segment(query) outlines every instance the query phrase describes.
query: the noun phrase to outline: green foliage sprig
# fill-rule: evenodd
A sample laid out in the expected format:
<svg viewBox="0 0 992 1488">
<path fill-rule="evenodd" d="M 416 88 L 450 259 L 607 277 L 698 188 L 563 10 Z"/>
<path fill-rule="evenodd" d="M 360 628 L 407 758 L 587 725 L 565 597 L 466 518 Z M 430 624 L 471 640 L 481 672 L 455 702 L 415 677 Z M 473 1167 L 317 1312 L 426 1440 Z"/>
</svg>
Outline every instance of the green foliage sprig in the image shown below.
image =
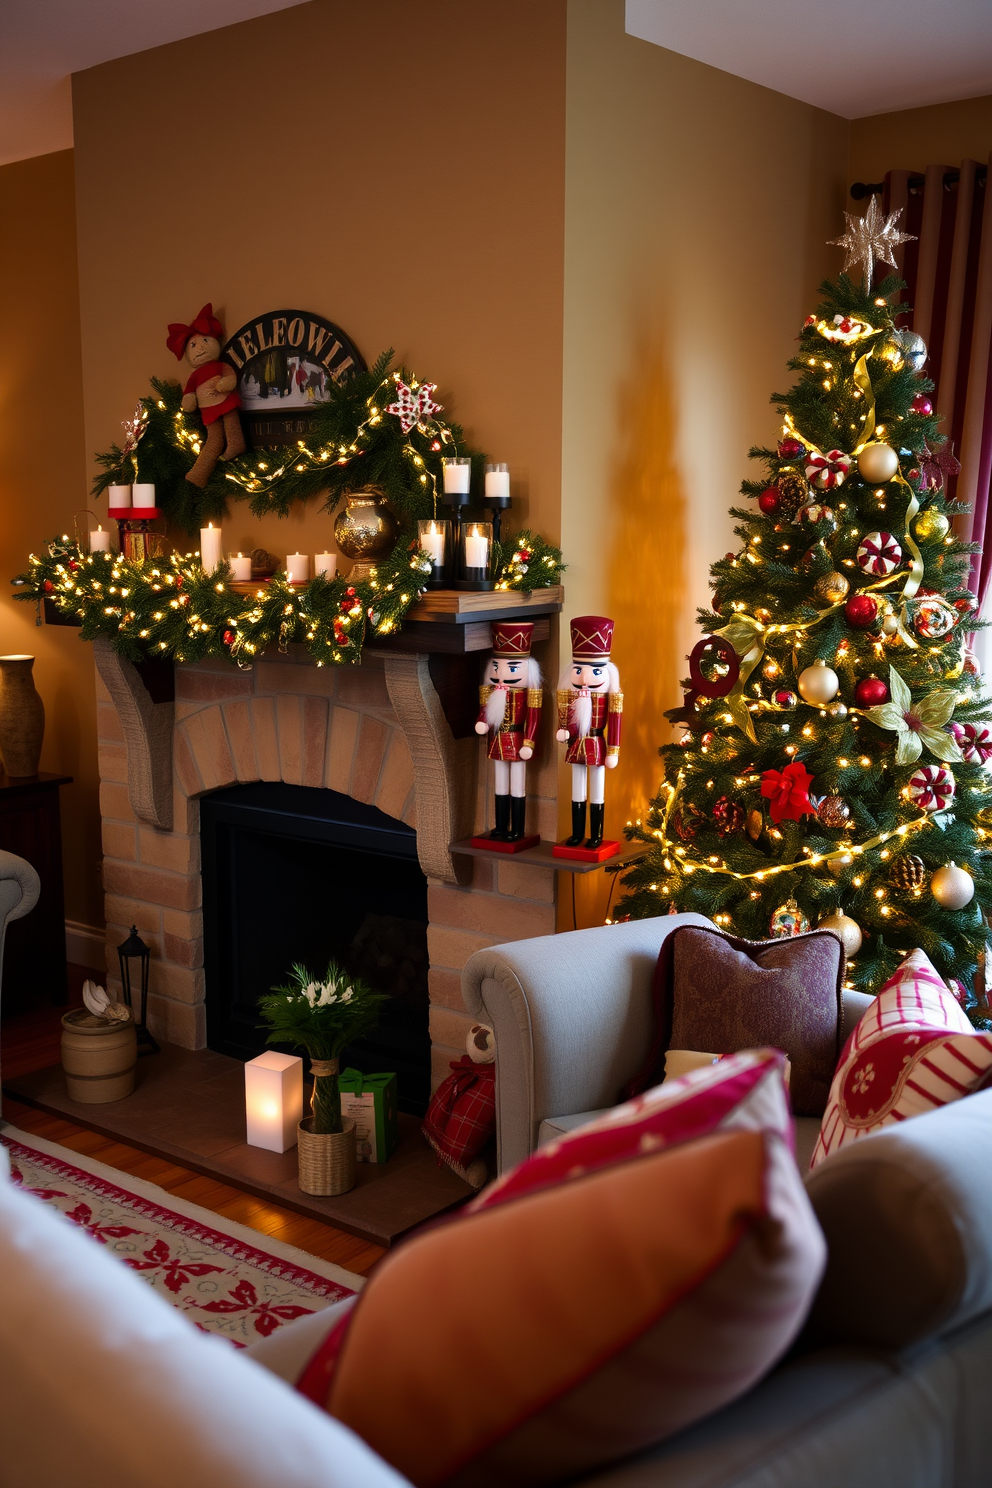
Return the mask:
<svg viewBox="0 0 992 1488">
<path fill-rule="evenodd" d="M 322 978 L 299 964 L 293 966 L 290 981 L 274 988 L 259 1000 L 259 1009 L 269 1044 L 288 1044 L 305 1052 L 311 1060 L 338 1061 L 347 1046 L 374 1029 L 387 995 L 376 991 L 331 960 Z M 314 1132 L 337 1132 L 342 1130 L 337 1075 L 317 1075 L 314 1082 L 313 1127 Z"/>
</svg>

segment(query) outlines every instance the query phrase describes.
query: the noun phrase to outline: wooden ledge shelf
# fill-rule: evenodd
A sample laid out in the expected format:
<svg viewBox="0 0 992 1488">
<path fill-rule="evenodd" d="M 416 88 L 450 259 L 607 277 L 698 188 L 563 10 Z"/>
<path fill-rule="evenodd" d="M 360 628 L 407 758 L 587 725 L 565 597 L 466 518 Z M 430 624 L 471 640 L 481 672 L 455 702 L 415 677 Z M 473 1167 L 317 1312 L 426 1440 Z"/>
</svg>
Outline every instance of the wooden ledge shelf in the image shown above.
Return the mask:
<svg viewBox="0 0 992 1488">
<path fill-rule="evenodd" d="M 472 846 L 472 839 L 468 838 L 450 844 L 450 852 L 498 861 L 502 863 L 525 864 L 542 868 L 551 868 L 561 872 L 580 875 L 605 869 L 616 870 L 628 867 L 647 853 L 650 846 L 642 843 L 626 845 L 613 857 L 600 862 L 579 861 L 553 856 L 554 843 L 542 841 L 537 846 L 512 855 L 500 854 L 487 849 Z"/>
</svg>

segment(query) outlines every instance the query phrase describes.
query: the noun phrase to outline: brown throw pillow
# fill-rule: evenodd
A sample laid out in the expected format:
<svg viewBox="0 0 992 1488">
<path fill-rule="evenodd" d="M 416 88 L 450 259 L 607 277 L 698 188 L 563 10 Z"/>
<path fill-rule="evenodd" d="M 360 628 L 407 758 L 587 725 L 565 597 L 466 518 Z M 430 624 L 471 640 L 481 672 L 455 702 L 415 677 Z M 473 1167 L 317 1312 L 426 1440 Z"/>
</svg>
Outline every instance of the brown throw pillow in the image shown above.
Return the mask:
<svg viewBox="0 0 992 1488">
<path fill-rule="evenodd" d="M 790 1094 L 794 1115 L 822 1116 L 841 1047 L 844 956 L 838 937 L 826 930 L 786 939 L 752 943 L 702 926 L 683 926 L 667 937 L 661 949 L 655 983 L 658 1054 L 655 1063 L 659 1080 L 664 1050 L 670 1047 L 727 1053 L 769 1045 L 785 1051 L 792 1063 Z"/>
</svg>

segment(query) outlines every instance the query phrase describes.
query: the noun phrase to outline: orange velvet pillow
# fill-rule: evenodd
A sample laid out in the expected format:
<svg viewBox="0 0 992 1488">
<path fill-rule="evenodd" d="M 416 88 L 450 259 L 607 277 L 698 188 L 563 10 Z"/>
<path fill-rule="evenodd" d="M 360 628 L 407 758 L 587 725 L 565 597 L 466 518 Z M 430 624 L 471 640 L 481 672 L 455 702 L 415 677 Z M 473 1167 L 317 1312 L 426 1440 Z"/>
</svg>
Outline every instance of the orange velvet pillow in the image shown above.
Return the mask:
<svg viewBox="0 0 992 1488">
<path fill-rule="evenodd" d="M 575 1165 L 564 1183 L 529 1191 L 412 1238 L 378 1268 L 348 1317 L 334 1332 L 322 1377 L 319 1352 L 300 1385 L 420 1488 L 547 1484 L 590 1471 L 657 1442 L 722 1406 L 751 1386 L 786 1349 L 800 1327 L 823 1269 L 824 1244 L 787 1145 L 777 1131 L 723 1131 L 669 1147 L 646 1142 L 632 1159 L 581 1173 L 581 1132 L 574 1133 Z"/>
</svg>

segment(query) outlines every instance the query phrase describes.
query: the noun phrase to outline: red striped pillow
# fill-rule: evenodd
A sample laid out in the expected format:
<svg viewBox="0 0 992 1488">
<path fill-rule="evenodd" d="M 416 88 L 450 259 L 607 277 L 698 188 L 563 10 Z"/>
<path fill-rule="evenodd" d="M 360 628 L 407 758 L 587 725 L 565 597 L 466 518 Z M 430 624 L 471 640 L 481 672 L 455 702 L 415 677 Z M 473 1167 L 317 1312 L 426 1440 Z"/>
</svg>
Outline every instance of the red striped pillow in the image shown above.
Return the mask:
<svg viewBox="0 0 992 1488">
<path fill-rule="evenodd" d="M 992 1075 L 992 1036 L 976 1032 L 922 951 L 911 953 L 862 1018 L 845 1046 L 833 1082 L 810 1167 L 815 1167 L 831 1153 L 886 1126 L 932 1110 L 978 1090 Z"/>
</svg>

